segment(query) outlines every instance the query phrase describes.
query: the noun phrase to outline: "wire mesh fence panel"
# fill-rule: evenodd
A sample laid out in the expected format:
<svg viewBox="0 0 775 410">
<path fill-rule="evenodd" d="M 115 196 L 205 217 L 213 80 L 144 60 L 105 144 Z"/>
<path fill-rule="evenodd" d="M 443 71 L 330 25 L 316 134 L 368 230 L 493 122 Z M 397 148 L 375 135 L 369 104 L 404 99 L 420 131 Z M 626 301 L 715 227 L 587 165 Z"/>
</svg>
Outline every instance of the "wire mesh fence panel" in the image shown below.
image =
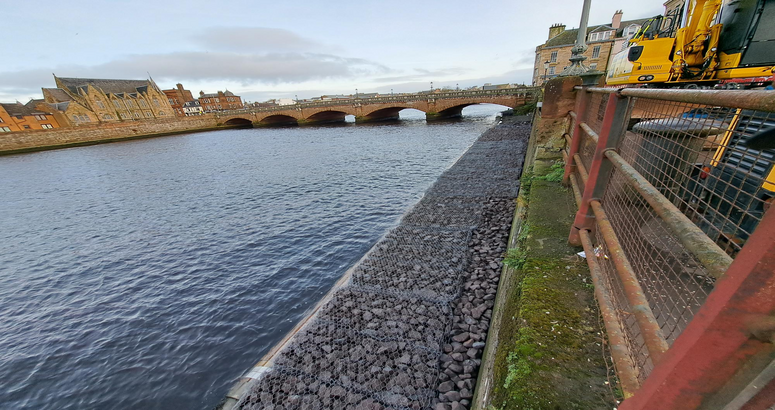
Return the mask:
<svg viewBox="0 0 775 410">
<path fill-rule="evenodd" d="M 647 377 L 653 366 L 643 337 L 626 295 L 622 282 L 610 257 L 610 252 L 599 230 L 594 235 L 595 248 L 593 257 L 595 257 L 603 273 L 617 316 L 621 328 L 623 329 L 628 352 L 639 373 L 638 377 L 641 382 Z"/>
<path fill-rule="evenodd" d="M 657 321 L 667 341 L 671 344 L 688 324 L 712 289 L 714 281 L 701 264 L 683 245 L 666 224 L 652 209 L 643 197 L 628 184 L 621 174 L 614 172 L 609 183 L 603 201 L 608 216 L 624 251 L 632 266 Z"/>
<path fill-rule="evenodd" d="M 745 145 L 746 141 L 758 133 L 775 128 L 775 114 L 735 108 L 704 106 L 647 99 L 637 99 L 633 113 L 642 116 L 625 138 L 620 152 L 637 170 L 669 200 L 681 210 L 724 250 L 734 257 L 759 223 L 763 214 L 775 195 L 775 175 L 772 170 L 775 153 L 772 149 L 756 150 Z"/>
<path fill-rule="evenodd" d="M 604 118 L 607 104 L 609 98 L 609 94 L 591 93 L 588 97 L 589 99 L 587 103 L 586 113 L 584 121 L 591 129 L 597 133 L 599 133 L 602 128 Z"/>
</svg>

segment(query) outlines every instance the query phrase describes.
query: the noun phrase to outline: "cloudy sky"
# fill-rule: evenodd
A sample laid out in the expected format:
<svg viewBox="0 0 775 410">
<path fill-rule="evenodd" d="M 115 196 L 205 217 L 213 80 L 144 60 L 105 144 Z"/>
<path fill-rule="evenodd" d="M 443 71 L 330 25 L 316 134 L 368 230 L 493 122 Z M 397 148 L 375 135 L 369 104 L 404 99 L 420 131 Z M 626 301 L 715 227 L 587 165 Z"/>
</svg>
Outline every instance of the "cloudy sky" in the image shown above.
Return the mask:
<svg viewBox="0 0 775 410">
<path fill-rule="evenodd" d="M 151 75 L 161 88 L 172 88 L 177 81 L 195 93 L 228 89 L 252 102 L 281 97 L 307 98 L 323 94 L 365 92 L 410 92 L 443 86 L 462 87 L 491 83 L 520 82 L 530 83 L 535 46 L 545 42 L 549 26 L 555 23 L 578 27 L 582 0 L 482 0 L 470 1 L 448 0 L 356 0 L 311 1 L 307 0 L 238 0 L 202 1 L 142 0 L 124 1 L 102 0 L 32 1 L 0 0 L 5 38 L 0 69 L 0 103 L 41 97 L 40 87 L 54 87 L 52 73 L 64 77 L 143 79 Z M 624 9 L 624 20 L 649 17 L 662 12 L 662 0 L 624 3 L 612 0 L 592 0 L 590 24 L 608 23 L 616 9 Z"/>
</svg>

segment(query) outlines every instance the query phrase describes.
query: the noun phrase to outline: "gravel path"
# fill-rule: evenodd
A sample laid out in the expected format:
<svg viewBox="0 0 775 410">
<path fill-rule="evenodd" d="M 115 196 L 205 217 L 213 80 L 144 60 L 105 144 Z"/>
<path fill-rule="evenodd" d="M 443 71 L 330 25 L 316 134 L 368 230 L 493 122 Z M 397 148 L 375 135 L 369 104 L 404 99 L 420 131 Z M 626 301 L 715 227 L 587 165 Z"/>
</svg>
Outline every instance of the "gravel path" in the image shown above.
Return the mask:
<svg viewBox="0 0 775 410">
<path fill-rule="evenodd" d="M 441 175 L 419 203 L 406 214 L 399 225 L 385 236 L 353 270 L 350 284 L 338 290 L 308 325 L 304 327 L 276 357 L 273 366 L 237 404 L 239 409 L 465 409 L 469 407 L 482 355 L 514 209 L 530 126 L 525 123 L 499 124 L 485 132 L 453 166 Z"/>
</svg>

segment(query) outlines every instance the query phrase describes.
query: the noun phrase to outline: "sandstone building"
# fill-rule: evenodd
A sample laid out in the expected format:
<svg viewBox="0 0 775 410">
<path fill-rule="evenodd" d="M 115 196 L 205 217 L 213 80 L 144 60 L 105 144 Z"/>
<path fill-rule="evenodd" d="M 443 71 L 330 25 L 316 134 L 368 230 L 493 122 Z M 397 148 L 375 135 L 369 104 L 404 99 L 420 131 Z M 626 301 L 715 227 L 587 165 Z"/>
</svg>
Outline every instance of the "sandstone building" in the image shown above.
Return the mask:
<svg viewBox="0 0 775 410">
<path fill-rule="evenodd" d="M 210 112 L 243 108 L 243 104 L 240 97 L 227 90 L 225 92 L 219 91 L 215 93 L 206 94 L 202 91 L 200 91 L 199 102 L 204 112 Z"/>
<path fill-rule="evenodd" d="M 587 58 L 583 63 L 590 68 L 605 72 L 608 65 L 610 57 L 625 47 L 628 41 L 648 19 L 641 19 L 622 21 L 623 12 L 619 10 L 614 14 L 610 24 L 592 25 L 587 28 L 586 41 L 588 48 L 584 54 Z M 566 26 L 562 24 L 556 24 L 550 27 L 547 42 L 537 47 L 533 74 L 533 85 L 543 85 L 546 81 L 559 75 L 566 66 L 570 65 L 571 50 L 574 45 L 579 29 L 566 30 Z"/>
<path fill-rule="evenodd" d="M 54 77 L 57 88 L 42 88 L 45 102 L 50 104 L 67 103 L 81 106 L 92 113 L 98 122 L 113 122 L 118 121 L 164 119 L 174 117 L 174 112 L 166 96 L 152 80 L 95 79 L 83 78 Z"/>
<path fill-rule="evenodd" d="M 59 128 L 60 124 L 52 113 L 22 104 L 18 103 L 0 103 L 0 133 L 33 130 Z"/>
<path fill-rule="evenodd" d="M 176 115 L 181 116 L 186 116 L 186 113 L 184 109 L 184 105 L 189 102 L 197 100 L 193 96 L 190 90 L 187 90 L 183 88 L 182 84 L 178 83 L 174 89 L 162 90 L 166 96 L 170 104 Z"/>
</svg>

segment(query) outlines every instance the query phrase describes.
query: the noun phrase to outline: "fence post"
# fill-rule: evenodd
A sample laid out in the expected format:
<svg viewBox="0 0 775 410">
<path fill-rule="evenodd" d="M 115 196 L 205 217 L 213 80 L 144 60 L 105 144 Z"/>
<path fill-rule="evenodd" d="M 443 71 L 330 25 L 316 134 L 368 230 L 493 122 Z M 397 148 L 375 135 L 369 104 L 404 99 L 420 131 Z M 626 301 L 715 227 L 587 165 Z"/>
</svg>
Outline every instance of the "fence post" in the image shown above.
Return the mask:
<svg viewBox="0 0 775 410">
<path fill-rule="evenodd" d="M 772 378 L 753 390 L 750 376 L 763 375 L 775 356 L 775 266 L 775 207 L 771 207 L 724 275 L 717 283 L 704 304 L 633 397 L 624 401 L 619 410 L 639 410 L 656 409 L 667 410 L 709 408 L 724 408 L 730 401 L 747 403 L 743 408 L 752 410 L 771 408 L 774 384 Z"/>
<path fill-rule="evenodd" d="M 573 126 L 571 142 L 562 182 L 565 186 L 569 184 L 569 178 L 572 173 L 576 171 L 576 167 L 574 157 L 579 150 L 582 138 L 583 131 L 580 124 L 586 120 L 586 114 L 589 98 L 589 96 L 585 89 L 577 92 L 576 96 L 575 113 L 575 119 L 573 122 Z"/>
<path fill-rule="evenodd" d="M 594 215 L 589 202 L 594 199 L 600 200 L 603 196 L 609 180 L 613 166 L 603 153 L 607 150 L 617 148 L 621 139 L 624 135 L 629 118 L 629 110 L 630 100 L 626 97 L 621 96 L 619 92 L 613 92 L 609 95 L 595 153 L 589 171 L 588 181 L 585 186 L 581 204 L 574 220 L 569 237 L 569 243 L 575 246 L 581 246 L 581 241 L 579 235 L 579 230 L 594 230 Z M 577 119 L 578 125 L 582 123 Z"/>
</svg>

